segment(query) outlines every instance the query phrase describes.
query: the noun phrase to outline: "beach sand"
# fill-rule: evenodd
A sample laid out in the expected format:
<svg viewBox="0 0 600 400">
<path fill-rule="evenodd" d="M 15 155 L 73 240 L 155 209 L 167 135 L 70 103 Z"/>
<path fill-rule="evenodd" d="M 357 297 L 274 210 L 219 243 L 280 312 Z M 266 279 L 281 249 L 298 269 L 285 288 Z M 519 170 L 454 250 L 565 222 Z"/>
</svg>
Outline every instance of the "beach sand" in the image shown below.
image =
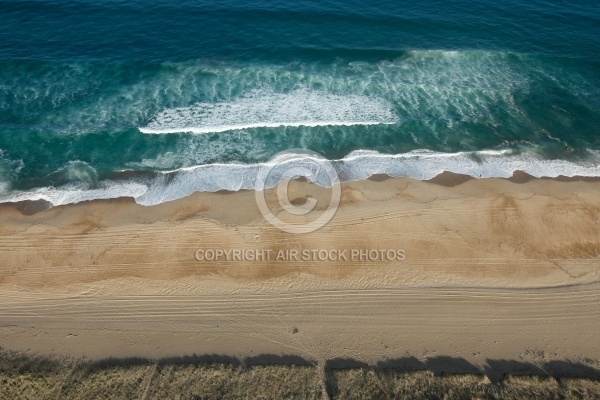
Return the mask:
<svg viewBox="0 0 600 400">
<path fill-rule="evenodd" d="M 317 362 L 342 359 L 371 363 L 410 356 L 422 360 L 443 357 L 460 359 L 479 367 L 493 360 L 520 360 L 538 364 L 554 360 L 600 360 L 597 335 L 600 330 L 600 183 L 594 179 L 535 179 L 519 173 L 511 179 L 473 179 L 445 173 L 429 182 L 381 177 L 343 184 L 341 206 L 330 223 L 310 234 L 288 234 L 270 225 L 259 213 L 252 190 L 232 193 L 201 193 L 153 207 L 140 206 L 130 199 L 86 202 L 37 212 L 45 206 L 36 202 L 0 206 L 0 347 L 37 354 L 96 358 L 141 356 L 149 359 L 194 354 L 223 354 L 242 358 L 263 355 L 293 355 Z M 280 249 L 289 256 L 291 250 L 327 250 L 342 251 L 401 250 L 403 260 L 275 260 Z M 271 251 L 269 261 L 197 260 L 198 250 Z M 292 202 L 302 203 L 307 195 L 324 201 L 330 191 L 305 182 L 295 181 L 290 184 Z M 274 193 L 268 192 L 269 203 L 274 201 Z"/>
</svg>

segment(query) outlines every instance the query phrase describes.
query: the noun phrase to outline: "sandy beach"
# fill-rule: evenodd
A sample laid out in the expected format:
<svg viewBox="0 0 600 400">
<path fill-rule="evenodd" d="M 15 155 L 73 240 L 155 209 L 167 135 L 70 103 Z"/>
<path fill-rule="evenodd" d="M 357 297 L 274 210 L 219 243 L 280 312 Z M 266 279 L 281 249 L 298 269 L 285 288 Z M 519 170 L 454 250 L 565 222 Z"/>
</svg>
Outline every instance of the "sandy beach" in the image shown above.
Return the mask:
<svg viewBox="0 0 600 400">
<path fill-rule="evenodd" d="M 379 177 L 343 184 L 341 205 L 333 219 L 320 230 L 302 235 L 282 232 L 267 223 L 258 211 L 252 190 L 232 193 L 201 193 L 153 207 L 140 206 L 130 199 L 88 202 L 57 207 L 38 213 L 39 204 L 7 204 L 0 207 L 0 347 L 36 354 L 98 358 L 137 356 L 151 358 L 197 354 L 218 354 L 245 358 L 265 354 L 298 356 L 318 363 L 339 358 L 371 363 L 411 356 L 423 361 L 437 356 L 462 359 L 479 368 L 492 360 L 518 360 L 539 363 L 555 360 L 600 360 L 600 348 L 595 344 L 600 325 L 600 184 L 594 179 L 535 179 L 519 173 L 511 179 L 472 179 L 444 173 L 430 182 Z M 291 201 L 302 203 L 308 196 L 323 200 L 329 191 L 308 183 L 295 181 L 290 184 Z M 243 259 L 231 257 L 235 249 Z M 268 193 L 270 203 L 276 195 Z"/>
</svg>

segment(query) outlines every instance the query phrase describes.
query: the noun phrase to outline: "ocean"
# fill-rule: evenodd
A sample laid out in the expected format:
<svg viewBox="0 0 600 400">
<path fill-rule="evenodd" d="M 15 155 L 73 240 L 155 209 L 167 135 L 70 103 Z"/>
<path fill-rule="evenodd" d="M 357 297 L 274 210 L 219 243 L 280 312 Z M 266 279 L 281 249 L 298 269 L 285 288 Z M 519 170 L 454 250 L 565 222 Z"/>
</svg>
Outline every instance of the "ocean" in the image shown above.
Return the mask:
<svg viewBox="0 0 600 400">
<path fill-rule="evenodd" d="M 301 0 L 291 2 L 271 0 L 252 1 L 30 0 L 0 0 L 0 202 L 44 199 L 56 205 L 103 198 L 133 197 L 139 204 L 154 205 L 201 191 L 253 189 L 258 169 L 282 151 L 312 150 L 332 161 L 342 180 L 361 180 L 375 174 L 430 179 L 444 171 L 480 177 L 510 177 L 516 169 L 537 177 L 600 176 L 600 2 L 589 0 L 568 1 L 548 0 L 413 1 Z"/>
</svg>

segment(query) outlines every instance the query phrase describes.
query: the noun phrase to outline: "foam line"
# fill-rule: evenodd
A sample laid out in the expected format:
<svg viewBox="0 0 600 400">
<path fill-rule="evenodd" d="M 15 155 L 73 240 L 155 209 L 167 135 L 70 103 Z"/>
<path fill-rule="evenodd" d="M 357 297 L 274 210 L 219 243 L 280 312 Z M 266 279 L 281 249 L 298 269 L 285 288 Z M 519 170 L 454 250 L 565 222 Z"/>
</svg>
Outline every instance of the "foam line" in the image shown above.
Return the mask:
<svg viewBox="0 0 600 400">
<path fill-rule="evenodd" d="M 297 122 L 284 122 L 270 123 L 260 123 L 233 125 L 201 127 L 170 128 L 164 129 L 138 128 L 142 133 L 149 134 L 189 133 L 199 134 L 212 133 L 218 133 L 236 130 L 259 128 L 294 127 L 300 127 L 304 126 L 308 127 L 331 126 L 343 126 L 366 125 L 374 125 L 393 124 L 393 122 L 365 121 L 331 121 L 313 122 L 309 121 Z"/>
<path fill-rule="evenodd" d="M 279 176 L 291 168 L 302 165 L 313 169 L 317 185 L 328 186 L 329 180 L 322 170 L 305 156 L 290 157 L 286 156 L 267 163 L 257 164 L 209 164 L 158 173 L 156 177 L 139 181 L 101 181 L 96 188 L 86 188 L 83 184 L 58 188 L 41 188 L 30 191 L 16 192 L 0 196 L 0 202 L 12 202 L 43 199 L 55 205 L 74 203 L 87 200 L 132 197 L 140 204 L 150 206 L 185 197 L 197 191 L 214 192 L 221 190 L 235 191 L 257 188 L 256 178 L 262 165 L 272 166 L 272 173 L 264 186 L 268 188 L 276 185 Z M 600 177 L 600 152 L 590 150 L 587 161 L 547 160 L 532 152 L 514 154 L 510 151 L 482 151 L 476 152 L 442 153 L 423 150 L 394 155 L 383 154 L 373 151 L 354 151 L 342 159 L 332 161 L 342 181 L 359 181 L 376 174 L 386 174 L 393 177 L 406 177 L 422 180 L 429 180 L 446 171 L 478 178 L 510 178 L 515 171 L 522 171 L 535 177 L 552 177 L 565 176 Z"/>
</svg>

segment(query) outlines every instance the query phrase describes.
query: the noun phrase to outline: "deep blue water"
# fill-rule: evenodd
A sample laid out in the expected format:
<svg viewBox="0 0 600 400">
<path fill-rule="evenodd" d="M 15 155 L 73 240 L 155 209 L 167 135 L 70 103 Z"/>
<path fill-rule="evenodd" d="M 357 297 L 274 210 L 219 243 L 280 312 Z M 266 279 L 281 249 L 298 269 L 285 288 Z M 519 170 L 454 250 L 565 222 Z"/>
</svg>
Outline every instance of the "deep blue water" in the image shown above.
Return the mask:
<svg viewBox="0 0 600 400">
<path fill-rule="evenodd" d="M 135 196 L 148 205 L 199 190 L 248 187 L 255 163 L 265 162 L 280 151 L 297 148 L 314 150 L 331 159 L 348 159 L 338 166 L 353 180 L 379 172 L 425 179 L 446 169 L 476 176 L 506 176 L 518 168 L 538 176 L 597 175 L 600 153 L 600 3 L 594 1 L 377 1 L 165 1 L 84 0 L 0 1 L 0 200 L 46 197 L 57 203 L 97 197 Z"/>
</svg>

